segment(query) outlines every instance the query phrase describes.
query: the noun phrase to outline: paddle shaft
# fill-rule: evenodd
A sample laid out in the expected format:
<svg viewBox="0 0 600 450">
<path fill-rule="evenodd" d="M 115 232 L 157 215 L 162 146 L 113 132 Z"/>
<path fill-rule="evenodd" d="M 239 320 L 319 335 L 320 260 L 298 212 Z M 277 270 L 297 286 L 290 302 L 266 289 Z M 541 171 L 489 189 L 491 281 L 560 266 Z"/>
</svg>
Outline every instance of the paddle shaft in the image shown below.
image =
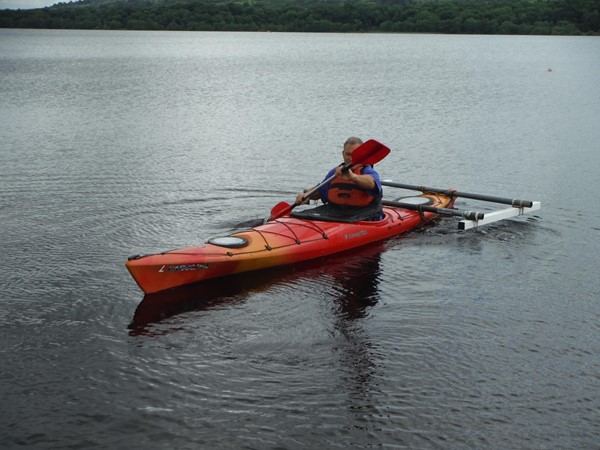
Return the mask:
<svg viewBox="0 0 600 450">
<path fill-rule="evenodd" d="M 480 212 L 459 210 L 457 209 L 442 208 L 424 205 L 421 205 L 396 201 L 383 200 L 381 205 L 390 206 L 422 212 L 430 212 L 442 215 L 455 216 L 459 216 L 471 220 L 480 220 L 484 218 L 484 214 Z"/>
<path fill-rule="evenodd" d="M 310 198 L 312 195 L 324 186 L 331 182 L 335 178 L 335 174 L 328 178 L 318 185 L 314 187 L 303 195 L 301 203 L 295 202 L 291 205 L 284 202 L 281 202 L 272 209 L 270 217 L 265 219 L 265 223 L 269 221 L 290 213 L 294 208 L 300 205 Z M 358 164 L 349 163 L 342 168 L 342 173 L 346 172 L 355 165 Z"/>
<path fill-rule="evenodd" d="M 302 199 L 303 202 L 308 199 L 316 192 L 324 186 L 330 183 L 336 176 L 336 174 L 333 174 L 332 176 L 326 179 L 318 185 L 314 187 L 307 192 L 305 194 Z M 355 164 L 351 163 L 346 165 L 342 168 L 342 173 L 345 173 L 352 168 Z"/>
<path fill-rule="evenodd" d="M 533 202 L 531 201 L 514 199 L 478 194 L 456 191 L 445 189 L 441 189 L 422 186 L 413 185 L 398 183 L 386 180 L 381 182 L 383 186 L 402 188 L 411 190 L 415 190 L 423 192 L 429 192 L 438 193 L 450 196 L 454 196 L 479 200 L 510 205 L 516 207 L 525 207 L 532 208 Z"/>
<path fill-rule="evenodd" d="M 291 212 L 294 208 L 300 205 L 309 198 L 316 192 L 324 186 L 331 182 L 335 178 L 335 174 L 325 180 L 305 193 L 302 199 L 301 203 L 296 202 L 288 207 L 277 212 L 277 216 L 279 217 L 284 214 Z M 342 173 L 344 173 L 351 169 L 356 164 L 350 163 L 342 167 Z"/>
</svg>

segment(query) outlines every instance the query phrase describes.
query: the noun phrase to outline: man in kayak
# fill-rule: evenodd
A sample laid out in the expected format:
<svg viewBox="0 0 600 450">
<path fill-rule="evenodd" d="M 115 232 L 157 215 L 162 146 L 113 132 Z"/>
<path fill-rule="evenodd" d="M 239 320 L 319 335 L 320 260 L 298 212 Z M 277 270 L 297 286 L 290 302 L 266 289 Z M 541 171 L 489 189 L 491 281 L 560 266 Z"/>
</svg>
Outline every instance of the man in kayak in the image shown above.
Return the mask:
<svg viewBox="0 0 600 450">
<path fill-rule="evenodd" d="M 327 213 L 338 218 L 353 217 L 359 220 L 380 220 L 382 212 L 381 204 L 382 196 L 382 188 L 379 175 L 371 166 L 356 165 L 346 172 L 342 174 L 342 166 L 352 163 L 352 152 L 364 142 L 358 137 L 349 137 L 344 144 L 342 154 L 345 163 L 330 170 L 326 176 L 325 180 L 336 174 L 331 183 L 325 185 L 308 198 L 304 199 L 305 191 L 296 195 L 296 204 L 307 203 L 311 200 L 321 199 L 328 206 Z"/>
</svg>

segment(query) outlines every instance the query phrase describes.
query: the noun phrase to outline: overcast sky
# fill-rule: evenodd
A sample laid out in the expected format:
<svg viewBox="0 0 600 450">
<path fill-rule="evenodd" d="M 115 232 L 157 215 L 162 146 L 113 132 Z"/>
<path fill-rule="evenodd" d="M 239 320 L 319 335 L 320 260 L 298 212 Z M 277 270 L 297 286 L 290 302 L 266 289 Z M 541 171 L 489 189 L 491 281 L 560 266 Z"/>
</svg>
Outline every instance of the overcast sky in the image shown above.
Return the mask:
<svg viewBox="0 0 600 450">
<path fill-rule="evenodd" d="M 0 0 L 0 9 L 24 9 L 41 8 L 55 4 L 61 2 L 61 1 L 66 2 L 70 0 Z"/>
</svg>

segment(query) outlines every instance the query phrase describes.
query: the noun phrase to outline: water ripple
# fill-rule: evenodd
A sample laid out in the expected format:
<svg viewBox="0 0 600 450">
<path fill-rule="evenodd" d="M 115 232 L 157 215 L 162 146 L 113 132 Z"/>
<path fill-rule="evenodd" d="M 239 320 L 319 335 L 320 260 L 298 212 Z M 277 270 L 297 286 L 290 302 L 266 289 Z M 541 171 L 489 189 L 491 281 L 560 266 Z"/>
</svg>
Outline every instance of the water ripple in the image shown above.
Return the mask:
<svg viewBox="0 0 600 450">
<path fill-rule="evenodd" d="M 597 40 L 584 38 L 475 36 L 281 34 L 277 33 L 176 33 L 32 30 L 1 30 L 0 225 L 2 232 L 0 267 L 0 342 L 3 445 L 7 447 L 190 448 L 595 448 L 600 440 L 598 428 L 600 377 L 598 252 L 594 250 L 600 217 L 594 208 L 598 161 Z M 380 139 L 393 150 L 376 168 L 383 176 L 493 194 L 523 196 L 544 202 L 540 212 L 465 232 L 457 230 L 457 219 L 437 220 L 409 234 L 349 254 L 143 297 L 123 266 L 127 256 L 202 243 L 208 238 L 259 223 L 278 201 L 293 201 L 295 193 L 322 180 L 325 169 L 340 163 L 341 141 L 355 133 Z M 490 211 L 494 206 L 458 199 L 457 208 Z M 548 77 L 548 60 L 557 69 Z"/>
</svg>

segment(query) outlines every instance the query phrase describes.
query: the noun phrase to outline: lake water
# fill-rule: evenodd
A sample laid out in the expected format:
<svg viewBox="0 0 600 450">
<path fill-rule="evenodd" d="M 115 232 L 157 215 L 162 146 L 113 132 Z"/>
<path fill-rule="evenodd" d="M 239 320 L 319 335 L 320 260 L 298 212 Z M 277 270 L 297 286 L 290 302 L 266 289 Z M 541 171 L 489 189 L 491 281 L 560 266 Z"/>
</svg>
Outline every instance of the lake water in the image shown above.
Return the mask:
<svg viewBox="0 0 600 450">
<path fill-rule="evenodd" d="M 237 33 L 199 33 L 0 30 L 0 398 L 0 437 L 3 448 L 287 449 L 322 448 L 598 448 L 600 437 L 600 201 L 600 77 L 600 39 L 593 37 L 558 37 Z M 458 231 L 456 219 L 445 219 L 408 235 L 337 257 L 145 298 L 123 267 L 128 256 L 202 243 L 208 238 L 258 223 L 279 200 L 292 201 L 296 192 L 320 180 L 328 169 L 340 162 L 341 143 L 350 135 L 378 139 L 393 151 L 377 168 L 384 179 L 543 202 L 541 211 L 472 231 Z M 504 207 L 459 199 L 460 208 L 485 210 Z M 386 199 L 411 194 L 386 188 Z"/>
</svg>

